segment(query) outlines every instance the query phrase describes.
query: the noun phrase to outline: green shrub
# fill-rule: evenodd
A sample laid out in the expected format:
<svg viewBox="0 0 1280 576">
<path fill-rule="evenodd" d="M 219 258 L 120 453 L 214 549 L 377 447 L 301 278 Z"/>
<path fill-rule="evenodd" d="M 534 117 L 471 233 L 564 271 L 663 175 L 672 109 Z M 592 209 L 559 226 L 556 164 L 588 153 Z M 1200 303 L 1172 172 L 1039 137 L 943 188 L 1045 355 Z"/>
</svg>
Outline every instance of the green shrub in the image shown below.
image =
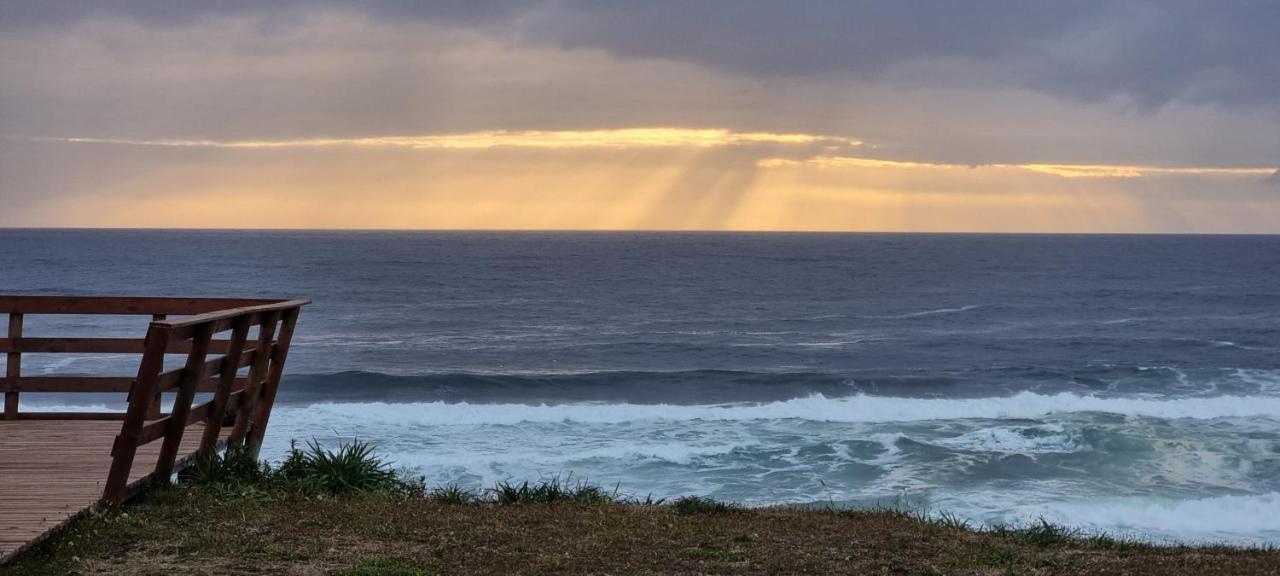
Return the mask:
<svg viewBox="0 0 1280 576">
<path fill-rule="evenodd" d="M 335 449 L 326 449 L 313 439 L 304 451 L 292 445 L 288 455 L 276 471 L 276 477 L 287 486 L 306 494 L 335 496 L 354 493 L 373 493 L 397 495 L 407 495 L 421 491 L 421 484 L 404 480 L 383 460 L 375 454 L 372 444 L 356 440 L 342 443 Z"/>
<path fill-rule="evenodd" d="M 311 496 L 336 496 L 355 493 L 366 493 L 401 496 L 420 496 L 425 494 L 424 482 L 406 480 L 375 454 L 372 444 L 354 439 L 330 450 L 313 441 L 309 442 L 306 449 L 300 449 L 294 441 L 284 460 L 277 466 L 255 460 L 244 446 L 231 446 L 222 454 L 214 453 L 200 459 L 183 471 L 182 478 L 193 483 L 208 486 L 220 493 L 240 495 L 263 496 L 272 491 L 290 492 Z"/>
</svg>

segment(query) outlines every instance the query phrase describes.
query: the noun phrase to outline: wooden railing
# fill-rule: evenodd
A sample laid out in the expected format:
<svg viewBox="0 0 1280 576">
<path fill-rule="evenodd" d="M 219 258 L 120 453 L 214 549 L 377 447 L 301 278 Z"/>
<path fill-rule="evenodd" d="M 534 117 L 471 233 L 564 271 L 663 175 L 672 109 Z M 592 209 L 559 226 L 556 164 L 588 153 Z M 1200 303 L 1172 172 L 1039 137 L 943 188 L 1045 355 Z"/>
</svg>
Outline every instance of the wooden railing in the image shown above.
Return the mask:
<svg viewBox="0 0 1280 576">
<path fill-rule="evenodd" d="M 138 448 L 151 442 L 163 441 L 151 479 L 165 481 L 172 475 L 186 428 L 195 423 L 205 424 L 197 455 L 209 455 L 219 447 L 224 421 L 235 414 L 227 445 L 243 444 L 256 456 L 265 432 L 300 309 L 306 300 L 125 297 L 0 296 L 0 314 L 8 314 L 8 337 L 0 340 L 0 351 L 6 355 L 7 367 L 4 382 L 4 419 L 85 420 L 123 420 L 112 449 L 112 462 L 102 500 L 116 505 L 128 497 L 129 479 Z M 152 317 L 145 339 L 121 338 L 24 337 L 23 316 L 36 314 L 147 315 Z M 142 355 L 136 377 L 70 376 L 22 376 L 22 354 L 95 353 Z M 128 392 L 128 406 L 126 412 L 42 412 L 18 410 L 22 392 Z M 165 356 L 185 353 L 185 364 L 180 368 L 165 370 Z M 170 412 L 162 413 L 161 393 L 171 392 L 175 396 Z M 212 399 L 193 406 L 197 392 L 212 392 Z M 240 378 L 236 373 L 247 367 L 248 377 Z M 214 337 L 229 332 L 222 340 Z"/>
</svg>

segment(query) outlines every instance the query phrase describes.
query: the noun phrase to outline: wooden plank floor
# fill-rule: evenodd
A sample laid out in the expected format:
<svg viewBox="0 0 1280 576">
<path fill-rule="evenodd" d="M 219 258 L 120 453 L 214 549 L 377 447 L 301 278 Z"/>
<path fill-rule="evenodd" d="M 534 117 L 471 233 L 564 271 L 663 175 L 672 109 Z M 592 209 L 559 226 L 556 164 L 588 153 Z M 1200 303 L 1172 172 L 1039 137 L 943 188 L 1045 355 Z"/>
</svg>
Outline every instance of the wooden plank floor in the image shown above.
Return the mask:
<svg viewBox="0 0 1280 576">
<path fill-rule="evenodd" d="M 96 504 L 101 497 L 111 462 L 111 445 L 121 426 L 121 421 L 36 421 L 30 420 L 0 421 L 0 561 L 76 514 Z M 130 482 L 137 481 L 153 470 L 163 440 L 158 440 L 139 448 L 133 467 Z M 197 424 L 186 428 L 180 458 L 195 452 L 204 427 Z"/>
</svg>

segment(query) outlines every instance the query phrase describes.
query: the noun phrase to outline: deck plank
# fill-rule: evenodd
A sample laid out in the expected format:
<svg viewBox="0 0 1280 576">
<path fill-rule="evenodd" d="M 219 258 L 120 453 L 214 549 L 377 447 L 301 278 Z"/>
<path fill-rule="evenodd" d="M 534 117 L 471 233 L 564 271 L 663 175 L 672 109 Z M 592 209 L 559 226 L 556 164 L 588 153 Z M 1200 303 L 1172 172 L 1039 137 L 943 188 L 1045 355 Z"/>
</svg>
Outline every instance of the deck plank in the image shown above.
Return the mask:
<svg viewBox="0 0 1280 576">
<path fill-rule="evenodd" d="M 95 505 L 101 499 L 111 462 L 111 445 L 121 426 L 119 421 L 0 420 L 0 561 L 82 511 Z M 140 480 L 154 469 L 161 443 L 153 442 L 139 448 L 130 477 L 130 483 Z M 179 458 L 192 454 L 197 450 L 204 426 L 197 424 L 185 434 L 179 453 Z"/>
</svg>

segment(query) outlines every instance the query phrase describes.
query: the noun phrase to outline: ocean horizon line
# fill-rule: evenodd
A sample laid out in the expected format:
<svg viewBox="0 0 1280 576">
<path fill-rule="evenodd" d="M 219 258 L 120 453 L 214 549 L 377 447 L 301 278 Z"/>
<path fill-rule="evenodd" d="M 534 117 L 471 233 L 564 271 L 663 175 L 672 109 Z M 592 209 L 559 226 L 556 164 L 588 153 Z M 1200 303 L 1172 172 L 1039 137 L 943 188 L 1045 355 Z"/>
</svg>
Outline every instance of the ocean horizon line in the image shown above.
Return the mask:
<svg viewBox="0 0 1280 576">
<path fill-rule="evenodd" d="M 580 234 L 619 235 L 626 234 L 649 235 L 746 235 L 879 236 L 951 236 L 1074 237 L 1280 237 L 1280 233 L 1268 232 L 1156 232 L 1136 231 L 1114 232 L 1064 231 L 959 231 L 839 230 L 752 230 L 583 228 L 319 228 L 299 227 L 295 228 L 223 227 L 84 227 L 62 226 L 0 226 L 0 232 L 44 231 L 157 232 L 242 232 L 391 233 L 492 234 Z"/>
</svg>

